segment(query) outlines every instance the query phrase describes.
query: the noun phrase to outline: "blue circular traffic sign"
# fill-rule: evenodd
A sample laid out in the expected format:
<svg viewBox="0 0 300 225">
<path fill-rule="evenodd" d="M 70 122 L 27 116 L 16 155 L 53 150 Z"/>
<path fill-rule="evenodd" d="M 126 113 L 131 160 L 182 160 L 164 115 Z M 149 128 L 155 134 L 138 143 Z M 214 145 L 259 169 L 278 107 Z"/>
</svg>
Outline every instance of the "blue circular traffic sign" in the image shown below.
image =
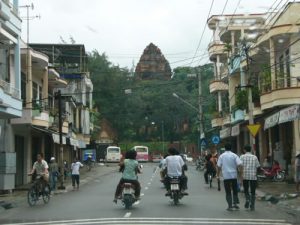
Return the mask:
<svg viewBox="0 0 300 225">
<path fill-rule="evenodd" d="M 220 137 L 217 135 L 213 135 L 211 139 L 212 143 L 215 144 L 219 144 L 220 142 Z"/>
</svg>

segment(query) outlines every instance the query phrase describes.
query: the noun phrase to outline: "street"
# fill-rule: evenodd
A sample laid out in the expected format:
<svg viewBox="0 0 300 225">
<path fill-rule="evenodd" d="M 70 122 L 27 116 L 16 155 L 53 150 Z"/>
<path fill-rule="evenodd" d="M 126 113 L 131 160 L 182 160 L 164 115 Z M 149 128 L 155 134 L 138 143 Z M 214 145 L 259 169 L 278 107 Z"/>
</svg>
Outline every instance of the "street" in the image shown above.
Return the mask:
<svg viewBox="0 0 300 225">
<path fill-rule="evenodd" d="M 218 193 L 216 181 L 214 181 L 214 187 L 211 189 L 204 183 L 203 172 L 196 171 L 194 166 L 190 166 L 187 174 L 189 178 L 188 187 L 189 196 L 184 197 L 178 206 L 173 205 L 169 198 L 164 196 L 165 192 L 160 181 L 159 172 L 157 168 L 157 164 L 151 163 L 145 163 L 143 173 L 138 176 L 142 186 L 142 199 L 130 210 L 125 210 L 119 201 L 117 205 L 112 202 L 115 189 L 121 174 L 116 172 L 98 177 L 88 183 L 81 186 L 79 191 L 70 191 L 70 192 L 53 196 L 49 204 L 45 205 L 41 201 L 35 207 L 30 207 L 25 204 L 21 207 L 8 210 L 4 213 L 0 214 L 0 224 L 105 224 L 212 224 L 286 224 L 291 224 L 286 221 L 293 221 L 290 216 L 271 207 L 264 202 L 257 201 L 255 212 L 246 211 L 243 207 L 244 201 L 244 197 L 240 193 L 240 210 L 231 212 L 226 211 L 227 206 L 225 200 L 224 188 Z"/>
</svg>

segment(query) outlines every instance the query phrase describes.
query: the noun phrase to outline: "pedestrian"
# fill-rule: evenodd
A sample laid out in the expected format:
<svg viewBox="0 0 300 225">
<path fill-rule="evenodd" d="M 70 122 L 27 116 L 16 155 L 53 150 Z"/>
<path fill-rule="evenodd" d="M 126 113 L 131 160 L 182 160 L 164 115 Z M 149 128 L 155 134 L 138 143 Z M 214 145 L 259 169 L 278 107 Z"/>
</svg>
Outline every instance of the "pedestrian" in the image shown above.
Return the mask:
<svg viewBox="0 0 300 225">
<path fill-rule="evenodd" d="M 79 162 L 77 158 L 74 158 L 74 162 L 71 165 L 72 175 L 71 173 L 72 181 L 73 190 L 75 190 L 75 181 L 77 186 L 77 190 L 79 189 L 80 177 L 80 167 L 83 167 L 83 164 L 80 162 Z"/>
<path fill-rule="evenodd" d="M 246 153 L 241 156 L 240 158 L 242 162 L 243 168 L 243 180 L 242 184 L 244 188 L 244 192 L 246 200 L 245 205 L 244 205 L 246 209 L 248 209 L 250 205 L 250 210 L 253 211 L 255 210 L 255 201 L 256 193 L 255 195 L 257 184 L 257 170 L 259 169 L 260 165 L 260 164 L 257 157 L 251 153 L 251 146 L 247 145 L 243 147 Z M 250 193 L 252 194 L 249 194 L 249 186 L 250 188 Z"/>
<path fill-rule="evenodd" d="M 239 204 L 237 185 L 238 171 L 241 177 L 242 171 L 242 162 L 238 156 L 234 153 L 232 152 L 232 148 L 230 143 L 226 143 L 228 144 L 225 144 L 225 152 L 221 154 L 218 160 L 217 165 L 218 168 L 217 173 L 218 180 L 219 178 L 221 170 L 223 175 L 224 181 L 224 186 L 226 194 L 226 200 L 228 204 L 228 206 L 227 210 L 229 211 L 233 211 L 233 209 L 239 209 L 238 203 Z"/>
<path fill-rule="evenodd" d="M 50 178 L 50 187 L 53 192 L 56 188 L 56 184 L 59 176 L 58 168 L 58 164 L 56 162 L 54 157 L 51 157 L 49 166 Z"/>
<path fill-rule="evenodd" d="M 296 192 L 299 193 L 300 191 L 299 187 L 300 189 L 300 153 L 296 156 L 295 163 L 295 178 L 296 188 Z"/>
</svg>

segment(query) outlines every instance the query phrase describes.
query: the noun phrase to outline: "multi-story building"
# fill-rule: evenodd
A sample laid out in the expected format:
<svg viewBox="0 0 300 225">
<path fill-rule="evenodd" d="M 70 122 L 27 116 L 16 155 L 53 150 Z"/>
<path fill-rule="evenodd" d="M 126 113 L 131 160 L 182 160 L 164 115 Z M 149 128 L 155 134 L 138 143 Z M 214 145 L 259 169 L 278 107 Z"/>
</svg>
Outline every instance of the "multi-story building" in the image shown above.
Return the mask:
<svg viewBox="0 0 300 225">
<path fill-rule="evenodd" d="M 260 154 L 261 158 L 269 157 L 280 162 L 281 165 L 291 173 L 291 169 L 296 155 L 299 153 L 300 145 L 300 138 L 299 125 L 300 111 L 299 107 L 300 101 L 300 82 L 299 78 L 300 66 L 300 60 L 299 53 L 300 47 L 299 28 L 300 30 L 299 18 L 300 2 L 289 3 L 277 13 L 271 17 L 269 21 L 265 23 L 266 31 L 258 37 L 255 43 L 250 49 L 249 56 L 253 60 L 249 67 L 249 71 L 248 76 L 257 78 L 257 84 L 261 109 L 263 113 L 260 118 L 256 118 L 256 122 L 259 122 L 263 126 L 259 134 L 257 145 L 260 150 Z M 248 67 L 245 59 L 241 64 L 242 68 Z"/>
<path fill-rule="evenodd" d="M 21 85 L 21 80 L 20 49 L 21 20 L 18 11 L 18 0 L 10 1 L 4 0 L 0 0 L 0 80 L 0 190 L 9 190 L 14 188 L 16 168 L 15 157 L 16 159 L 15 147 L 14 130 L 10 123 L 10 119 L 17 118 L 22 116 Z"/>
<path fill-rule="evenodd" d="M 214 64 L 214 79 L 210 84 L 210 94 L 216 94 L 216 112 L 212 121 L 212 128 L 220 128 L 220 136 L 222 140 L 226 139 L 233 136 L 237 138 L 232 139 L 234 142 L 235 148 L 240 149 L 244 142 L 245 137 L 249 134 L 245 126 L 241 127 L 241 123 L 245 121 L 245 109 L 241 108 L 236 102 L 238 89 L 235 87 L 242 86 L 246 86 L 245 72 L 240 69 L 240 62 L 243 57 L 240 53 L 239 47 L 240 49 L 241 40 L 253 34 L 262 30 L 265 19 L 263 14 L 258 14 L 240 15 L 237 14 L 233 15 L 213 15 L 208 20 L 208 27 L 213 30 L 213 41 L 209 44 L 208 49 L 210 59 Z"/>
<path fill-rule="evenodd" d="M 299 63 L 300 57 L 298 56 L 300 48 L 299 29 L 299 18 L 300 2 L 294 2 L 287 4 L 275 14 L 261 15 L 256 14 L 240 16 L 236 15 L 218 17 L 213 15 L 208 21 L 209 26 L 220 38 L 221 44 L 231 43 L 230 50 L 227 58 L 222 62 L 221 50 L 215 54 L 219 59 L 210 52 L 210 56 L 212 60 L 216 59 L 216 68 L 220 63 L 228 62 L 228 99 L 231 116 L 230 124 L 227 128 L 223 117 L 212 121 L 213 127 L 222 127 L 220 134 L 224 139 L 230 137 L 239 153 L 243 145 L 250 143 L 249 131 L 246 126 L 253 113 L 253 123 L 262 125 L 255 139 L 257 156 L 262 160 L 267 157 L 273 160 L 278 160 L 282 166 L 292 174 L 292 167 L 295 155 L 299 153 L 300 145 L 299 121 L 300 115 L 300 93 L 299 76 L 300 68 Z M 225 91 L 220 88 L 216 89 L 212 81 L 211 86 L 211 92 Z M 220 69 L 216 69 L 215 79 L 220 81 Z M 252 91 L 252 103 L 248 101 L 250 87 Z M 221 112 L 220 107 L 220 103 L 217 111 Z M 233 31 L 234 26 L 239 29 Z"/>
<path fill-rule="evenodd" d="M 87 56 L 84 45 L 78 44 L 29 44 L 32 48 L 42 52 L 49 57 L 49 62 L 55 70 L 59 73 L 61 77 L 67 81 L 68 85 L 64 88 L 58 87 L 53 90 L 57 93 L 60 89 L 63 105 L 62 107 L 64 124 L 67 126 L 67 145 L 64 146 L 64 159 L 71 163 L 73 157 L 81 157 L 80 149 L 85 148 L 90 142 L 91 131 L 94 126 L 90 120 L 90 112 L 92 108 L 92 99 L 93 85 L 89 77 L 89 73 L 87 69 Z M 55 145 L 55 155 L 59 156 L 59 146 Z"/>
<path fill-rule="evenodd" d="M 59 136 L 54 130 L 49 129 L 53 124 L 52 114 L 54 102 L 53 95 L 54 89 L 58 87 L 67 87 L 67 82 L 59 77 L 60 76 L 53 68 L 49 67 L 49 60 L 48 56 L 29 47 L 26 43 L 21 42 L 21 95 L 23 108 L 22 113 L 20 118 L 11 119 L 11 123 L 14 129 L 14 134 L 16 158 L 16 169 L 15 184 L 16 186 L 28 183 L 28 178 L 27 173 L 31 170 L 33 163 L 36 159 L 37 153 L 43 153 L 45 160 L 49 161 L 50 157 L 54 155 L 53 151 L 54 145 L 54 140 L 53 136 Z"/>
</svg>

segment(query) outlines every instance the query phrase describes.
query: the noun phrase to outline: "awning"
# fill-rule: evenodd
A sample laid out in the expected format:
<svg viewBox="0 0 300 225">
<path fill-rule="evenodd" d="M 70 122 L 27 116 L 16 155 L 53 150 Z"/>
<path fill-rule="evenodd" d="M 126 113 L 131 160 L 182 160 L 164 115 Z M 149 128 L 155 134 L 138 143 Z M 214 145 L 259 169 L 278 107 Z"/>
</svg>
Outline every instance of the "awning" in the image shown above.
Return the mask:
<svg viewBox="0 0 300 225">
<path fill-rule="evenodd" d="M 296 119 L 300 119 L 300 105 L 295 105 L 288 107 L 277 112 L 270 116 L 265 119 L 264 130 L 265 130 L 279 124 L 296 120 Z"/>
<path fill-rule="evenodd" d="M 227 128 L 223 128 L 225 129 L 220 130 L 220 138 L 222 139 L 226 139 L 224 138 L 230 137 L 231 133 L 231 128 L 229 127 Z"/>
<path fill-rule="evenodd" d="M 278 121 L 278 125 L 279 124 L 292 121 L 300 118 L 300 109 L 299 105 L 294 105 L 287 108 L 281 110 L 280 113 Z"/>
</svg>

